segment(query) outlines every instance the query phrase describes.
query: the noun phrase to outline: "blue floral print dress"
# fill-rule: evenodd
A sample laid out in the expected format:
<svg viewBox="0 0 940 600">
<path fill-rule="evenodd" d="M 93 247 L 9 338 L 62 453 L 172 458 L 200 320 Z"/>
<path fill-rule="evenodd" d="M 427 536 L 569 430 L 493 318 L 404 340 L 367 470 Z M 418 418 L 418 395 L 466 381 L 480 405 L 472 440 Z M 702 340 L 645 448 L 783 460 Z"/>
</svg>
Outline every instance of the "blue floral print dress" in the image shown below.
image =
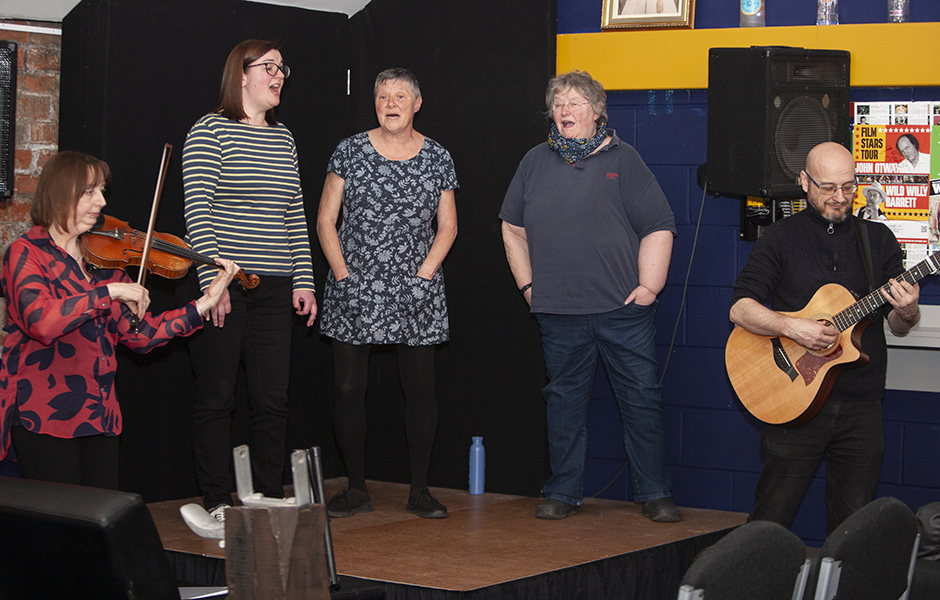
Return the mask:
<svg viewBox="0 0 940 600">
<path fill-rule="evenodd" d="M 331 269 L 325 284 L 321 334 L 353 345 L 378 344 L 434 345 L 449 340 L 448 314 L 442 270 L 438 269 L 431 281 L 416 276 L 435 239 L 434 221 L 442 193 L 458 186 L 452 159 L 447 151 L 435 141 L 426 137 L 422 148 L 415 157 L 401 161 L 387 160 L 372 147 L 367 131 L 340 141 L 327 168 L 344 180 L 341 223 L 338 233 L 342 251 L 350 276 L 337 282 Z"/>
</svg>

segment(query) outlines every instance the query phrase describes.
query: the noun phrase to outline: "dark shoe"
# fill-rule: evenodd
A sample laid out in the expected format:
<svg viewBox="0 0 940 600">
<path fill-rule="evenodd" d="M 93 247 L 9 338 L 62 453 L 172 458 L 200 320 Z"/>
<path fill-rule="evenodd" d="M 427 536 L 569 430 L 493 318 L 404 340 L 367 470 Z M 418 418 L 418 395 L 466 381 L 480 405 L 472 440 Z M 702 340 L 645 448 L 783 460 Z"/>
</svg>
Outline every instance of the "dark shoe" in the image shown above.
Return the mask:
<svg viewBox="0 0 940 600">
<path fill-rule="evenodd" d="M 425 487 L 410 494 L 408 503 L 406 510 L 423 518 L 447 518 L 447 509 L 430 494 L 429 490 Z"/>
<path fill-rule="evenodd" d="M 368 493 L 354 488 L 349 488 L 338 493 L 330 500 L 327 506 L 327 512 L 330 518 L 339 518 L 350 517 L 358 513 L 373 512 L 373 507 L 370 497 Z"/>
<path fill-rule="evenodd" d="M 681 515 L 679 509 L 675 505 L 671 497 L 664 497 L 643 503 L 642 510 L 642 514 L 646 517 L 655 522 L 677 522 L 681 520 Z"/>
<path fill-rule="evenodd" d="M 579 507 L 557 499 L 546 499 L 535 509 L 535 515 L 537 518 L 555 520 L 563 519 L 576 513 Z"/>
</svg>

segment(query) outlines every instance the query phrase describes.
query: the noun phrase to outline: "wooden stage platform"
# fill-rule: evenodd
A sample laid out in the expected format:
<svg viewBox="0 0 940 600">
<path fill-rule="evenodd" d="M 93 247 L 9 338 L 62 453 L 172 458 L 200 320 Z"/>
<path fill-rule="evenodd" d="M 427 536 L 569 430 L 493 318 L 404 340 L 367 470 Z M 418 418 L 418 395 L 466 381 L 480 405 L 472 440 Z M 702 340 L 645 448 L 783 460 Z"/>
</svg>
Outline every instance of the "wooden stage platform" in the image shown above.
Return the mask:
<svg viewBox="0 0 940 600">
<path fill-rule="evenodd" d="M 639 504 L 601 499 L 586 499 L 578 514 L 558 522 L 534 519 L 534 510 L 541 499 L 497 494 L 473 496 L 462 490 L 431 488 L 432 493 L 448 508 L 448 519 L 422 519 L 406 512 L 408 485 L 369 481 L 375 512 L 330 520 L 336 564 L 340 576 L 386 587 L 387 598 L 454 599 L 513 598 L 564 599 L 581 598 L 656 599 L 676 598 L 679 579 L 699 551 L 721 538 L 728 530 L 745 522 L 746 514 L 687 508 L 682 509 L 683 521 L 670 524 L 654 523 L 642 516 Z M 224 551 L 215 540 L 200 538 L 190 531 L 179 514 L 179 507 L 197 498 L 149 504 L 151 513 L 180 578 L 192 584 L 220 585 L 219 576 L 224 577 Z M 345 478 L 325 481 L 327 498 L 345 487 Z"/>
</svg>

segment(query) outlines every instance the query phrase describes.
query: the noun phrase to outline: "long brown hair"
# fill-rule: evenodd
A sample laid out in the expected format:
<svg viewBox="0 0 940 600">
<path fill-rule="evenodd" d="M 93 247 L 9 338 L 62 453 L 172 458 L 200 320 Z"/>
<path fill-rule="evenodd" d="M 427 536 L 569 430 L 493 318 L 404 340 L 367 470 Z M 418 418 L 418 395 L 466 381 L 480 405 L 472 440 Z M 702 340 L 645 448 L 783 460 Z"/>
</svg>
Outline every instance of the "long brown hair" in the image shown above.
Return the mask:
<svg viewBox="0 0 940 600">
<path fill-rule="evenodd" d="M 34 223 L 48 230 L 54 223 L 62 232 L 67 232 L 80 197 L 88 187 L 90 174 L 93 174 L 95 183 L 110 183 L 111 173 L 107 163 L 87 154 L 71 151 L 62 151 L 53 156 L 44 167 L 40 175 L 29 215 Z"/>
<path fill-rule="evenodd" d="M 247 117 L 244 111 L 242 101 L 242 76 L 249 65 L 271 50 L 280 50 L 279 42 L 250 39 L 239 43 L 230 53 L 225 65 L 221 84 L 219 104 L 215 112 L 231 120 L 240 121 Z M 267 124 L 273 126 L 277 124 L 273 107 L 264 113 Z"/>
</svg>

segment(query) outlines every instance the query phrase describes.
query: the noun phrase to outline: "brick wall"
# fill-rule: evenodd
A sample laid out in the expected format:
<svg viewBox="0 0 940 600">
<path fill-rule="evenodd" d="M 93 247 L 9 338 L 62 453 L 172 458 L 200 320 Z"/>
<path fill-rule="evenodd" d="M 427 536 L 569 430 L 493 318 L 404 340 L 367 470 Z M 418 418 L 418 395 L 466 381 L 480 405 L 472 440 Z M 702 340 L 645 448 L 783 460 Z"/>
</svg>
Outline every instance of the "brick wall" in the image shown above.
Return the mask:
<svg viewBox="0 0 940 600">
<path fill-rule="evenodd" d="M 58 131 L 61 35 L 27 32 L 0 29 L 0 39 L 14 41 L 18 44 L 16 127 L 15 135 L 14 194 L 11 200 L 0 203 L 0 254 L 5 253 L 8 246 L 31 226 L 29 210 L 42 166 L 57 151 Z M 50 24 L 0 20 L 0 23 L 46 27 Z M 6 322 L 5 302 L 0 298 L 0 322 Z"/>
</svg>

